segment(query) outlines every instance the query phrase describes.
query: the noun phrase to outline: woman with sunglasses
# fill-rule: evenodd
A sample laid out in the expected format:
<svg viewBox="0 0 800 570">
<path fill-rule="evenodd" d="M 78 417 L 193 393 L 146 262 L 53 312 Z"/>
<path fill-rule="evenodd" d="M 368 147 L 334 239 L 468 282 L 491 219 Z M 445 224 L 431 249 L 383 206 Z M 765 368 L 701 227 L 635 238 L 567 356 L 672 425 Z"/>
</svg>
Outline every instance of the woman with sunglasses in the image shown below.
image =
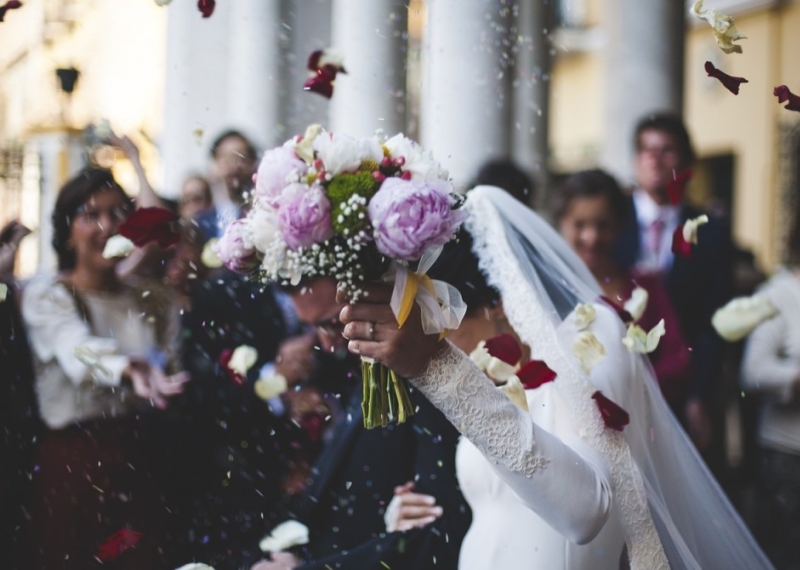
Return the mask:
<svg viewBox="0 0 800 570">
<path fill-rule="evenodd" d="M 23 293 L 22 313 L 29 332 L 36 368 L 36 392 L 45 428 L 39 443 L 36 502 L 33 513 L 44 560 L 43 567 L 86 569 L 111 562 L 114 568 L 160 568 L 158 535 L 164 524 L 164 508 L 158 509 L 154 485 L 149 473 L 145 417 L 149 411 L 166 408 L 169 397 L 179 394 L 188 378 L 185 373 L 174 374 L 173 349 L 177 319 L 171 314 L 169 297 L 150 284 L 131 286 L 121 282 L 115 269 L 119 259 L 102 255 L 107 242 L 130 211 L 130 201 L 109 171 L 88 167 L 60 190 L 53 213 L 53 244 L 58 257 L 59 274 L 36 276 Z"/>
</svg>

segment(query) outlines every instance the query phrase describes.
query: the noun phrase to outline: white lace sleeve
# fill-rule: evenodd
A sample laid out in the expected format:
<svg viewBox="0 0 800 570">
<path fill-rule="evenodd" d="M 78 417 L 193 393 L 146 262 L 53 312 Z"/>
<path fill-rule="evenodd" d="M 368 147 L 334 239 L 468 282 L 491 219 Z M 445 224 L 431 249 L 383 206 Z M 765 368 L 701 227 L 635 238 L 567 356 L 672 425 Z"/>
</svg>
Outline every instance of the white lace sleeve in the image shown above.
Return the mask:
<svg viewBox="0 0 800 570">
<path fill-rule="evenodd" d="M 431 361 L 425 374 L 410 380 L 492 464 L 498 474 L 523 502 L 565 537 L 578 544 L 583 544 L 593 539 L 602 528 L 608 518 L 612 503 L 610 476 L 602 463 L 595 458 L 591 460 L 535 424 L 530 415 L 517 407 L 484 375 L 464 353 L 448 343 L 447 348 Z"/>
</svg>

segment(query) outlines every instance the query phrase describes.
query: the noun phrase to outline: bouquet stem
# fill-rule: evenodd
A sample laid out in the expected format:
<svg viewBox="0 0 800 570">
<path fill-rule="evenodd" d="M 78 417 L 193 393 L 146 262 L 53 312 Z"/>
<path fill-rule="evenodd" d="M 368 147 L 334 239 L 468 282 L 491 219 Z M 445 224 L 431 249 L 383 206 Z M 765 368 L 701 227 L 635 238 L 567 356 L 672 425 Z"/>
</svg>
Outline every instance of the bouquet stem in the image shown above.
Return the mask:
<svg viewBox="0 0 800 570">
<path fill-rule="evenodd" d="M 363 393 L 362 410 L 365 429 L 372 429 L 378 426 L 385 427 L 392 422 L 403 423 L 414 414 L 413 404 L 404 379 L 380 363 L 370 360 L 362 359 L 362 371 Z"/>
</svg>

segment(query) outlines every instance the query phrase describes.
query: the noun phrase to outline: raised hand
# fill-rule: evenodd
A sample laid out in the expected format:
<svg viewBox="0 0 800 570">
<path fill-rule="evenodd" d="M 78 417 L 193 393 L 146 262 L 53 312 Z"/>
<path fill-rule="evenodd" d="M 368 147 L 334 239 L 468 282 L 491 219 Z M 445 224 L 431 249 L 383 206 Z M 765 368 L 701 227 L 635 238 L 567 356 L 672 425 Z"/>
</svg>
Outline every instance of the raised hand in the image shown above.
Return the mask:
<svg viewBox="0 0 800 570">
<path fill-rule="evenodd" d="M 414 483 L 410 481 L 403 485 L 396 487 L 394 491 L 395 495 L 389 505 L 384 516 L 386 527 L 388 532 L 405 531 L 415 528 L 421 528 L 433 522 L 443 514 L 443 508 L 436 505 L 435 497 L 428 495 L 413 492 Z"/>
</svg>

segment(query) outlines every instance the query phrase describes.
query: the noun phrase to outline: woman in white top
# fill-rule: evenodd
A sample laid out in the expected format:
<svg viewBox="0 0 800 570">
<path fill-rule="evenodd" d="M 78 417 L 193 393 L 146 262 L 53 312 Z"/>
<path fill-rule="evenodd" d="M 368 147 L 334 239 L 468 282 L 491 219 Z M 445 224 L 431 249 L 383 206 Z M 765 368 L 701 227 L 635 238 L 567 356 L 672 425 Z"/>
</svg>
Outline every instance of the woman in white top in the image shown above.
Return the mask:
<svg viewBox="0 0 800 570">
<path fill-rule="evenodd" d="M 23 294 L 22 311 L 29 333 L 36 369 L 36 392 L 45 429 L 39 444 L 35 515 L 45 567 L 85 569 L 98 564 L 96 557 L 118 556 L 115 568 L 158 568 L 158 532 L 161 518 L 148 474 L 145 442 L 138 421 L 142 412 L 167 406 L 167 398 L 180 393 L 187 378 L 183 373 L 169 375 L 174 335 L 169 324 L 178 322 L 171 314 L 169 299 L 154 287 L 131 287 L 119 281 L 115 268 L 118 260 L 103 257 L 104 246 L 130 211 L 130 201 L 107 170 L 88 168 L 66 184 L 60 192 L 53 212 L 53 243 L 58 256 L 59 274 L 38 276 L 28 284 Z M 132 534 L 121 538 L 128 548 L 116 546 L 103 555 L 97 548 L 123 528 L 145 533 L 137 547 L 131 550 Z"/>
<path fill-rule="evenodd" d="M 341 316 L 351 351 L 380 361 L 404 376 L 447 416 L 468 442 L 460 445 L 457 457 L 457 474 L 473 510 L 473 526 L 462 543 L 460 568 L 615 569 L 625 562 L 624 547 L 632 569 L 751 569 L 771 567 L 663 401 L 651 367 L 644 358 L 621 347 L 626 328 L 612 308 L 597 302 L 602 290 L 576 256 L 545 222 L 497 188 L 479 187 L 468 193 L 466 228 L 473 238 L 473 259 L 483 279 L 497 292 L 499 305 L 486 305 L 465 320 L 449 341 L 422 334 L 418 308 L 400 330 L 389 305 L 391 286 L 374 285 L 360 302 L 344 307 Z M 532 359 L 543 360 L 557 375 L 555 380 L 526 394 L 529 412 L 518 407 L 475 366 L 462 350 L 502 331 L 516 334 Z M 478 278 L 458 278 L 468 262 L 450 259 L 434 277 L 456 281 L 463 292 L 482 287 Z M 629 412 L 629 422 L 623 426 L 602 414 L 598 392 Z"/>
<path fill-rule="evenodd" d="M 797 568 L 800 561 L 800 269 L 782 269 L 768 281 L 760 290 L 780 312 L 777 316 L 759 325 L 747 341 L 742 367 L 742 378 L 745 389 L 761 396 L 762 409 L 758 431 L 759 449 L 758 465 L 759 499 L 758 535 L 768 554 L 778 568 Z M 800 251 L 800 241 L 795 241 L 795 253 Z M 799 233 L 800 227 L 795 230 L 795 236 Z"/>
</svg>

